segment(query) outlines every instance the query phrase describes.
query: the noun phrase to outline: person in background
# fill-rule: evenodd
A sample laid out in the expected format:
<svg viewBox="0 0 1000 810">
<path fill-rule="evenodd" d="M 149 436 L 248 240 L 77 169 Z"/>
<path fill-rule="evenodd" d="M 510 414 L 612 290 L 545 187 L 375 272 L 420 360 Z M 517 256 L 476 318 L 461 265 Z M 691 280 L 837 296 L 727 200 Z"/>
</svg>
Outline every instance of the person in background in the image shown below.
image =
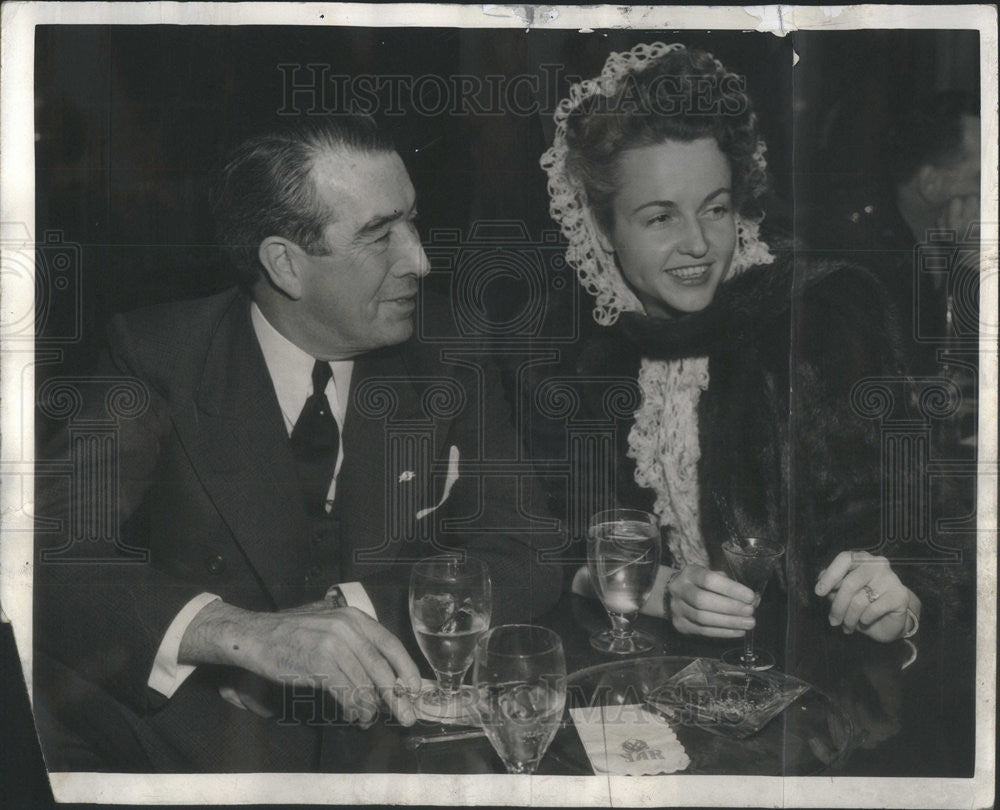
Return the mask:
<svg viewBox="0 0 1000 810">
<path fill-rule="evenodd" d="M 912 373 L 924 375 L 938 372 L 937 349 L 942 348 L 948 333 L 949 288 L 957 281 L 937 272 L 921 279 L 917 247 L 928 242 L 933 232 L 952 231 L 958 244 L 969 244 L 971 225 L 979 220 L 981 123 L 978 97 L 962 91 L 950 90 L 912 101 L 897 117 L 885 137 L 876 139 L 885 151 L 879 164 L 887 171 L 870 182 L 833 190 L 827 201 L 803 221 L 810 245 L 831 251 L 871 269 L 883 283 L 901 319 L 901 332 Z M 968 286 L 958 279 L 958 287 Z"/>
</svg>

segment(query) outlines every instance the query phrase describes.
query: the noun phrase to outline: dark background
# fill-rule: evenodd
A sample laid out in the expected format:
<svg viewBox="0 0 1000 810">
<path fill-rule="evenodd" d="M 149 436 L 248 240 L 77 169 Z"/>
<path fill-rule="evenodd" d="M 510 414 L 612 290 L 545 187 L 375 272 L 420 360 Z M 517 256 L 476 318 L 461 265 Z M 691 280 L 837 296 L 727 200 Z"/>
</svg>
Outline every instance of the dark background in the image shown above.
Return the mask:
<svg viewBox="0 0 1000 810">
<path fill-rule="evenodd" d="M 626 50 L 638 42 L 679 41 L 710 50 L 732 71 L 745 75 L 767 142 L 774 187 L 767 223 L 782 230 L 796 230 L 803 217 L 821 221 L 823 199 L 833 190 L 880 174 L 880 137 L 895 110 L 916 97 L 947 87 L 978 91 L 978 34 L 974 31 L 911 31 L 799 32 L 785 37 L 741 32 L 576 32 L 505 30 L 214 27 L 164 26 L 42 26 L 36 32 L 36 237 L 55 232 L 39 257 L 37 384 L 54 375 L 83 373 L 93 364 L 110 315 L 160 301 L 200 296 L 232 283 L 213 241 L 210 201 L 213 174 L 228 146 L 244 132 L 273 120 L 288 103 L 280 64 L 327 65 L 330 75 L 541 75 L 541 65 L 561 65 L 562 80 L 537 97 L 521 92 L 518 103 L 536 103 L 542 111 L 531 115 L 420 114 L 407 99 L 403 116 L 379 116 L 392 129 L 417 189 L 425 241 L 437 228 L 457 228 L 466 236 L 474 222 L 519 219 L 533 244 L 553 229 L 539 157 L 552 140 L 551 110 L 573 78 L 596 76 L 610 50 Z M 3 627 L 3 781 L 0 804 L 11 808 L 48 806 L 49 800 L 9 628 Z M 73 261 L 69 287 L 47 289 L 49 263 L 61 251 Z M 500 308 L 524 292 L 508 278 L 489 291 Z M 574 315 L 588 322 L 589 301 Z M 801 60 L 792 68 L 793 47 Z M 308 107 L 299 95 L 292 104 Z"/>
<path fill-rule="evenodd" d="M 330 76 L 470 76 L 488 86 L 489 76 L 537 76 L 544 89 L 535 96 L 525 85 L 493 105 L 496 115 L 420 112 L 421 100 L 404 93 L 399 110 L 374 109 L 377 117 L 393 131 L 418 193 L 424 241 L 433 244 L 435 229 L 458 229 L 466 240 L 474 222 L 520 220 L 531 244 L 553 229 L 539 157 L 552 140 L 551 112 L 574 78 L 597 76 L 609 51 L 625 50 L 640 42 L 678 41 L 708 49 L 732 71 L 745 75 L 767 144 L 774 191 L 768 205 L 768 226 L 799 233 L 822 227 L 824 201 L 834 192 L 884 173 L 880 144 L 892 115 L 911 100 L 948 87 L 978 91 L 978 31 L 884 31 L 798 32 L 785 37 L 744 32 L 598 32 L 498 30 L 163 26 L 41 26 L 36 33 L 36 239 L 51 234 L 44 253 L 51 258 L 67 242 L 79 275 L 67 290 L 49 293 L 39 311 L 38 336 L 43 347 L 49 338 L 60 349 L 62 361 L 38 366 L 38 384 L 50 375 L 90 368 L 110 315 L 148 304 L 211 293 L 232 283 L 215 245 L 210 200 L 214 174 L 230 144 L 291 110 L 318 111 L 307 95 L 287 96 L 288 81 L 309 82 L 308 65 L 319 65 Z M 499 309 L 526 293 L 516 282 L 499 278 L 487 292 Z M 332 81 L 318 109 L 336 110 L 342 101 Z M 422 109 L 442 109 L 428 86 Z M 512 105 L 540 110 L 527 116 L 513 111 Z M 587 300 L 576 306 L 586 316 L 590 308 Z M 792 48 L 801 58 L 792 68 Z"/>
<path fill-rule="evenodd" d="M 439 108 L 430 87 L 424 103 L 403 93 L 403 115 L 379 108 L 375 115 L 391 129 L 417 189 L 423 238 L 430 243 L 437 228 L 458 229 L 466 239 L 473 222 L 520 220 L 531 243 L 556 227 L 549 218 L 545 176 L 537 161 L 551 142 L 554 105 L 568 92 L 569 78 L 597 76 L 610 50 L 626 50 L 638 42 L 683 41 L 710 49 L 730 70 L 745 74 L 768 141 L 776 189 L 775 211 L 790 211 L 792 142 L 791 41 L 767 35 L 732 33 L 619 32 L 581 35 L 574 32 L 429 29 L 349 29 L 170 26 L 39 27 L 36 39 L 36 232 L 58 231 L 65 242 L 80 246 L 80 318 L 70 308 L 68 297 L 53 296 L 43 334 L 64 335 L 79 323 L 80 341 L 64 346 L 63 370 L 91 365 L 109 315 L 148 304 L 211 293 L 232 283 L 215 245 L 210 202 L 214 174 L 229 146 L 248 131 L 277 120 L 289 107 L 312 113 L 314 106 L 307 95 L 286 96 L 290 64 L 302 66 L 293 79 L 308 82 L 308 65 L 328 66 L 328 75 L 423 76 L 470 75 L 485 83 L 488 76 L 540 76 L 544 64 L 561 65 L 561 80 L 535 96 L 524 84 L 512 98 L 501 98 L 495 115 L 420 112 Z M 517 298 L 524 291 L 508 281 L 487 292 L 498 302 Z M 332 81 L 319 105 L 333 112 L 341 101 Z M 511 111 L 512 105 L 540 110 L 528 116 Z M 59 372 L 55 364 L 39 369 L 40 377 Z"/>
</svg>

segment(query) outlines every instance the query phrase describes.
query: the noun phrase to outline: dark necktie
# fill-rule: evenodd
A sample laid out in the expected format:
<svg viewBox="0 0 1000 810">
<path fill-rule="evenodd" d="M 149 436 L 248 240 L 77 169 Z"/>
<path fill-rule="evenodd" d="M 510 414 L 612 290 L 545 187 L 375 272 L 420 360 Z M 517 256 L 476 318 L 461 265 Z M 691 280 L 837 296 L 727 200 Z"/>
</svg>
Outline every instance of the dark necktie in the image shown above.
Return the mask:
<svg viewBox="0 0 1000 810">
<path fill-rule="evenodd" d="M 317 360 L 312 371 L 313 393 L 307 400 L 292 431 L 291 444 L 303 493 L 306 510 L 310 515 L 323 514 L 328 493 L 336 465 L 340 440 L 338 427 L 325 392 L 326 386 L 333 375 L 329 363 Z"/>
</svg>

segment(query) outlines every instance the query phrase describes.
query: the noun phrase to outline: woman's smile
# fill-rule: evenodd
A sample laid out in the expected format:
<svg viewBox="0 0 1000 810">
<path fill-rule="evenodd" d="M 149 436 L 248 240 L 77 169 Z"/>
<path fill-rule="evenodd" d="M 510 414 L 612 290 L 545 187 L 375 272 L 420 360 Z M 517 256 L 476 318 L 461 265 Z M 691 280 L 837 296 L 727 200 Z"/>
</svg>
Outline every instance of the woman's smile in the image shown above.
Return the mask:
<svg viewBox="0 0 1000 810">
<path fill-rule="evenodd" d="M 699 286 L 709 280 L 712 263 L 700 263 L 702 264 L 689 265 L 673 268 L 669 268 L 663 271 L 675 281 L 686 286 Z"/>
</svg>

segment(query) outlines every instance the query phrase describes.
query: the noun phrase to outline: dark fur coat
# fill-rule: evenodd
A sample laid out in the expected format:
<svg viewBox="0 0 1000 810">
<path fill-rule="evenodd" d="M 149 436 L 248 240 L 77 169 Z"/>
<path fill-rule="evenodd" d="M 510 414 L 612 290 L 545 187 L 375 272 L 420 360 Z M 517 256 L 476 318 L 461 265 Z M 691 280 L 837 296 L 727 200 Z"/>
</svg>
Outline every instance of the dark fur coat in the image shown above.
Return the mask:
<svg viewBox="0 0 1000 810">
<path fill-rule="evenodd" d="M 612 328 L 600 328 L 582 344 L 566 374 L 579 380 L 620 378 L 637 379 L 641 358 L 709 357 L 710 383 L 699 402 L 699 473 L 701 530 L 713 568 L 723 568 L 721 545 L 730 532 L 759 533 L 787 542 L 784 578 L 791 602 L 804 606 L 819 601 L 812 593 L 818 574 L 842 549 L 863 549 L 890 557 L 899 576 L 923 600 L 925 611 L 936 614 L 960 575 L 939 566 L 895 565 L 915 550 L 894 548 L 882 542 L 882 420 L 861 414 L 855 384 L 870 377 L 890 378 L 905 389 L 898 322 L 880 284 L 865 269 L 826 259 L 804 259 L 802 251 L 777 250 L 774 264 L 754 267 L 720 287 L 709 308 L 668 321 L 627 312 Z M 612 474 L 617 505 L 652 510 L 656 493 L 635 484 L 635 461 L 627 457 L 631 417 L 616 423 L 617 460 Z M 601 398 L 583 395 L 578 419 L 600 418 Z M 566 514 L 563 489 L 552 506 Z M 907 408 L 907 394 L 896 396 L 896 410 Z"/>
</svg>

